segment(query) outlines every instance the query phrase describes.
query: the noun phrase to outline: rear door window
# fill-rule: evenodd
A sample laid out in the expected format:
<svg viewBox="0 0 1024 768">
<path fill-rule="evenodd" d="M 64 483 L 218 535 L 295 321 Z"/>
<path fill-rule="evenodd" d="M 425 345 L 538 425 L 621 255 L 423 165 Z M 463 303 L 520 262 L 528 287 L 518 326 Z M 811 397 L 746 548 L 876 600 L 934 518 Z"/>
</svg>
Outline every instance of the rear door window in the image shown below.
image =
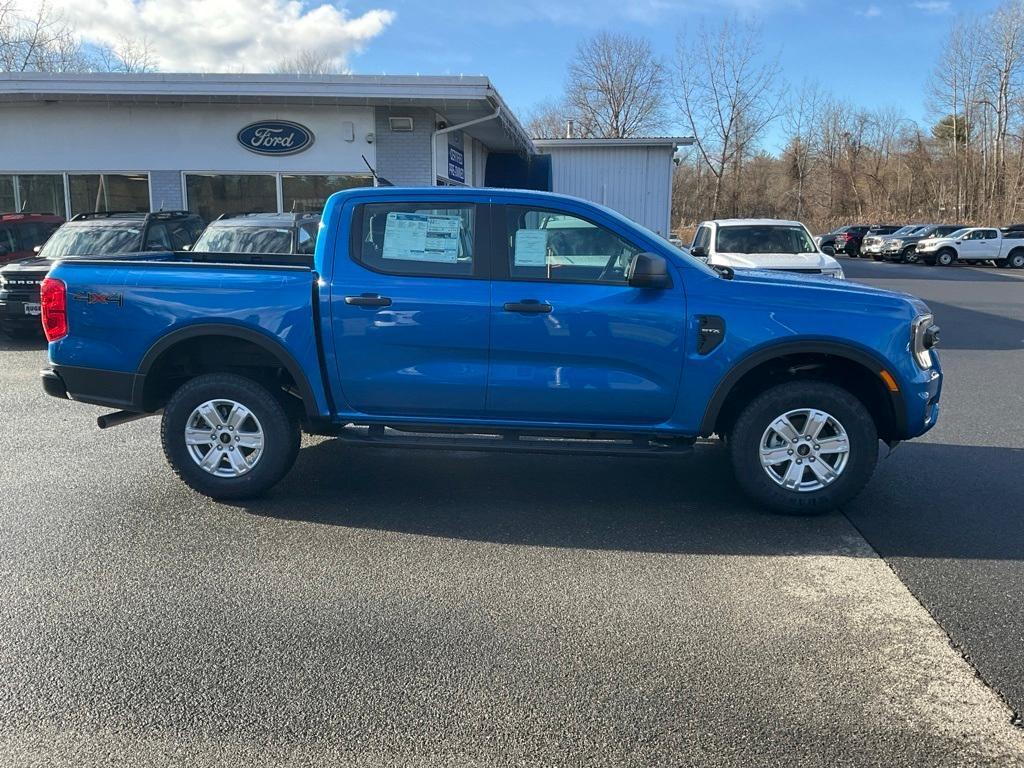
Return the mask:
<svg viewBox="0 0 1024 768">
<path fill-rule="evenodd" d="M 373 271 L 397 275 L 443 277 L 482 277 L 485 259 L 476 259 L 478 230 L 478 206 L 472 203 L 396 202 L 363 204 L 357 208 L 351 254 L 356 261 Z"/>
</svg>

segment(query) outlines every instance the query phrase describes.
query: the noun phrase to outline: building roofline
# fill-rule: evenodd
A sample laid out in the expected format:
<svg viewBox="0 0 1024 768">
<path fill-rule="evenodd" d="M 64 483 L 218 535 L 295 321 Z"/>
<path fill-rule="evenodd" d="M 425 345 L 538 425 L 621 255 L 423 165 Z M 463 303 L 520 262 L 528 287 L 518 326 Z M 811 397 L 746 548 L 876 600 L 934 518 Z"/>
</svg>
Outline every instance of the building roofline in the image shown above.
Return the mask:
<svg viewBox="0 0 1024 768">
<path fill-rule="evenodd" d="M 454 107 L 484 101 L 488 112 L 500 107 L 500 120 L 516 145 L 527 153 L 535 153 L 536 149 L 528 133 L 486 76 L 356 75 L 234 74 L 228 73 L 156 73 L 134 74 L 104 73 L 0 73 L 0 101 L 65 101 L 112 100 L 136 103 L 177 99 L 209 103 L 282 102 L 315 104 L 319 102 L 357 106 L 384 106 L 395 107 L 423 105 L 441 109 L 446 105 Z"/>
<path fill-rule="evenodd" d="M 676 147 L 693 145 L 694 137 L 673 136 L 675 137 L 641 137 L 619 138 L 555 138 L 533 139 L 534 143 L 538 148 L 573 147 L 594 147 L 667 146 Z"/>
</svg>

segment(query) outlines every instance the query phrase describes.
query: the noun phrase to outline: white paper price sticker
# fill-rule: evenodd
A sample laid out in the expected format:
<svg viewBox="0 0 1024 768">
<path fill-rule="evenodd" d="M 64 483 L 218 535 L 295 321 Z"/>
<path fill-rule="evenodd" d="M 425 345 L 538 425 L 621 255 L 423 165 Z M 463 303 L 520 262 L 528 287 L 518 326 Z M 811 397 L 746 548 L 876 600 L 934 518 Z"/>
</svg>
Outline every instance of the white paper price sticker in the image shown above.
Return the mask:
<svg viewBox="0 0 1024 768">
<path fill-rule="evenodd" d="M 392 212 L 387 215 L 382 257 L 388 259 L 442 263 L 457 263 L 462 225 L 462 217 L 411 213 Z"/>
<path fill-rule="evenodd" d="M 521 267 L 542 267 L 547 265 L 547 238 L 548 232 L 544 230 L 528 229 L 520 229 L 516 231 L 514 243 L 514 266 Z"/>
</svg>

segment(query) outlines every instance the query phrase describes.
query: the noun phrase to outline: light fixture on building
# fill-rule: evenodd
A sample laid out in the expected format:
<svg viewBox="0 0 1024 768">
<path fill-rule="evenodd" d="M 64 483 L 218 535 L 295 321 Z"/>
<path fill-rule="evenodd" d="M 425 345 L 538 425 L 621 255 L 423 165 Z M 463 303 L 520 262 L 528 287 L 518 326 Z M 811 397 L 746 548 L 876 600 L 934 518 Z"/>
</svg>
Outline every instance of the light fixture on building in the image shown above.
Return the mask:
<svg viewBox="0 0 1024 768">
<path fill-rule="evenodd" d="M 388 118 L 391 131 L 396 132 L 409 132 L 413 131 L 413 117 L 390 117 Z"/>
</svg>

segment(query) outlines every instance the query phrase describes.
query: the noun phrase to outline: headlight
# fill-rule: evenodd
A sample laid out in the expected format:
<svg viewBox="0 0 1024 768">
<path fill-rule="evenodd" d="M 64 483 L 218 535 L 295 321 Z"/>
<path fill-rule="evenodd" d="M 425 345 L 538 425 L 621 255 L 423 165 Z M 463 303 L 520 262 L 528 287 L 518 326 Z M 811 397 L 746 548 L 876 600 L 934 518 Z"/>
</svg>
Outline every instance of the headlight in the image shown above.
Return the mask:
<svg viewBox="0 0 1024 768">
<path fill-rule="evenodd" d="M 834 268 L 827 268 L 822 270 L 822 274 L 825 276 L 830 277 L 837 279 L 845 279 L 845 275 L 841 267 Z"/>
<path fill-rule="evenodd" d="M 921 241 L 918 245 L 918 249 L 923 251 L 933 249 L 937 243 L 933 241 Z"/>
<path fill-rule="evenodd" d="M 902 247 L 904 243 L 902 239 L 893 239 L 888 241 L 888 245 L 893 247 L 898 248 Z"/>
<path fill-rule="evenodd" d="M 915 318 L 912 325 L 912 333 L 911 348 L 916 361 L 920 368 L 927 370 L 935 364 L 930 350 L 939 343 L 940 333 L 940 327 L 935 324 L 933 315 L 927 314 Z"/>
</svg>

